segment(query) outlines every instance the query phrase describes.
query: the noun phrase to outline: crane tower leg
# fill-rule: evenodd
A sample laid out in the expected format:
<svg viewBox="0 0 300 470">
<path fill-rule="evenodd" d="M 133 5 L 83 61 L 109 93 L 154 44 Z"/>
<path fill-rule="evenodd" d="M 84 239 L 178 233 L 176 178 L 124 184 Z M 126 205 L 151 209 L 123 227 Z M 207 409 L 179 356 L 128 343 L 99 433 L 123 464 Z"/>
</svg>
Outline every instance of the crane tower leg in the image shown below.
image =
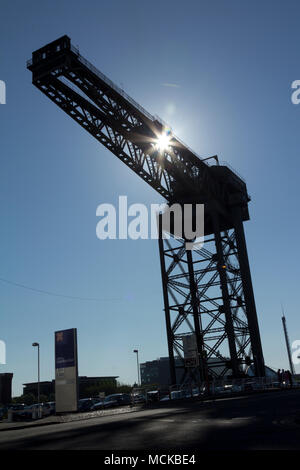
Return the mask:
<svg viewBox="0 0 300 470">
<path fill-rule="evenodd" d="M 244 294 L 247 318 L 249 331 L 251 342 L 253 358 L 254 358 L 255 375 L 259 377 L 265 377 L 265 369 L 264 360 L 257 317 L 255 301 L 252 283 L 250 268 L 245 237 L 244 229 L 242 220 L 241 207 L 237 205 L 232 208 L 232 210 L 236 242 L 237 245 L 241 276 Z"/>
<path fill-rule="evenodd" d="M 240 376 L 238 364 L 238 360 L 236 348 L 234 327 L 233 323 L 231 307 L 229 294 L 228 287 L 228 281 L 226 272 L 227 268 L 224 258 L 222 241 L 221 236 L 219 224 L 219 217 L 217 212 L 213 212 L 212 216 L 215 235 L 215 241 L 218 267 L 220 281 L 220 285 L 222 294 L 224 311 L 226 324 L 225 328 L 227 333 L 231 362 L 232 372 L 234 377 Z"/>
</svg>

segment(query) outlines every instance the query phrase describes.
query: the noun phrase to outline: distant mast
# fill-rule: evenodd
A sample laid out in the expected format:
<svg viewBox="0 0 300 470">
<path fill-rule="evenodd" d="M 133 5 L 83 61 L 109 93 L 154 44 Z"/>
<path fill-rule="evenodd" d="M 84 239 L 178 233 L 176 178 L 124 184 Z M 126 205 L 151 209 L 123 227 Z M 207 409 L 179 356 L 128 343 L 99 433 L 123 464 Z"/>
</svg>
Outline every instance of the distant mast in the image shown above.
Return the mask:
<svg viewBox="0 0 300 470">
<path fill-rule="evenodd" d="M 282 321 L 285 338 L 286 345 L 287 349 L 288 356 L 290 367 L 291 374 L 294 375 L 295 373 L 295 371 L 294 366 L 292 361 L 291 350 L 289 340 L 286 323 L 286 319 L 285 317 L 283 308 L 282 307 L 282 312 L 283 316 L 282 317 Z"/>
</svg>

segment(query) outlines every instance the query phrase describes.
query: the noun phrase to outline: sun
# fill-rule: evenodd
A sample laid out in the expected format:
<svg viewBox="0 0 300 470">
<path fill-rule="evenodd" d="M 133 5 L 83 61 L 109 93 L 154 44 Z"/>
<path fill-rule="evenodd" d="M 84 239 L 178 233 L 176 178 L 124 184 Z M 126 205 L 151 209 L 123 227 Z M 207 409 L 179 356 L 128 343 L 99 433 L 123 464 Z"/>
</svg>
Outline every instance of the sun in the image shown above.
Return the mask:
<svg viewBox="0 0 300 470">
<path fill-rule="evenodd" d="M 158 136 L 156 140 L 156 147 L 159 152 L 162 153 L 170 149 L 171 133 L 171 131 L 169 130 L 164 130 L 163 133 Z"/>
</svg>

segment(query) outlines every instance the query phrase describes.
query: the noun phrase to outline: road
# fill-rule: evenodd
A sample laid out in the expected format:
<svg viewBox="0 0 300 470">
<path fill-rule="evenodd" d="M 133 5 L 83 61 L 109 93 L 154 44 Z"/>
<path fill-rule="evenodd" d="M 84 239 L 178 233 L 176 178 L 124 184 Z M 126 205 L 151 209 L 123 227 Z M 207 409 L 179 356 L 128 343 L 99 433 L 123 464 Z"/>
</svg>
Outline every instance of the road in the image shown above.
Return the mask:
<svg viewBox="0 0 300 470">
<path fill-rule="evenodd" d="M 239 450 L 285 449 L 298 450 L 300 446 L 300 390 L 287 390 L 278 392 L 271 392 L 249 396 L 230 398 L 208 402 L 180 403 L 165 406 L 159 409 L 151 409 L 119 415 L 109 416 L 74 422 L 16 430 L 2 431 L 0 426 L 0 450 L 10 449 L 47 450 L 92 450 L 143 450 L 160 449 Z"/>
</svg>

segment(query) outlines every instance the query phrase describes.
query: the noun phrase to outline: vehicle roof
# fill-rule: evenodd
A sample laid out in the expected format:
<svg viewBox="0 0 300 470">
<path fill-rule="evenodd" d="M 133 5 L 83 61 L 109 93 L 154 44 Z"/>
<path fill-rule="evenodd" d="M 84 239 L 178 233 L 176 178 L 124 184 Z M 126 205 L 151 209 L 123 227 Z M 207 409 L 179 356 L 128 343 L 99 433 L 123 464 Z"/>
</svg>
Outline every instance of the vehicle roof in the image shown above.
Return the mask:
<svg viewBox="0 0 300 470">
<path fill-rule="evenodd" d="M 123 393 L 120 393 L 116 394 L 111 394 L 106 397 L 114 397 L 127 395 L 129 394 Z"/>
</svg>

